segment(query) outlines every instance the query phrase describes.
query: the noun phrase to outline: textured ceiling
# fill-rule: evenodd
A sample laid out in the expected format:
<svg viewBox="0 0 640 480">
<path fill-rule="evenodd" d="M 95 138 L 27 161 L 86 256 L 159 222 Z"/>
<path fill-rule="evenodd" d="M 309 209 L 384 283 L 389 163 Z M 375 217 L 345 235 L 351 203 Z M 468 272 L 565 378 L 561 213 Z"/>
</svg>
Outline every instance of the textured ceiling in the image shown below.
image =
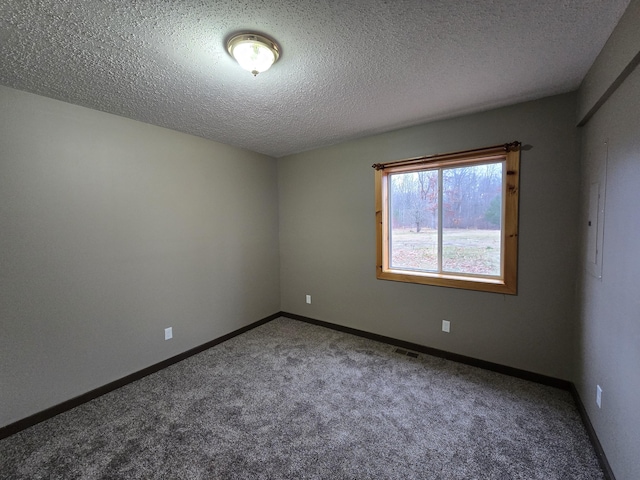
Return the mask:
<svg viewBox="0 0 640 480">
<path fill-rule="evenodd" d="M 0 84 L 231 144 L 276 157 L 410 125 L 570 91 L 576 89 L 627 6 L 630 0 L 341 0 L 163 0 L 0 0 Z M 272 69 L 254 78 L 227 55 L 224 42 L 230 34 L 251 29 L 275 38 L 281 44 L 282 56 Z"/>
</svg>

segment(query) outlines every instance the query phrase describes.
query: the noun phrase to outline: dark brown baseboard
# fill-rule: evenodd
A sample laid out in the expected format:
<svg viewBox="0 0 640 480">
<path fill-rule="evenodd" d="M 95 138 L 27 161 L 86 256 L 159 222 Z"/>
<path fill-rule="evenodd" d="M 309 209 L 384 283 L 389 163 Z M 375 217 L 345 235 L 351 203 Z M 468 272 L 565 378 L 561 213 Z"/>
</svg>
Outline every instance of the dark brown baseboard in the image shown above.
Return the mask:
<svg viewBox="0 0 640 480">
<path fill-rule="evenodd" d="M 607 480 L 615 480 L 615 476 L 607 459 L 603 448 L 599 440 L 579 394 L 574 384 L 571 382 L 570 390 L 575 402 L 584 425 L 595 451 L 600 465 Z"/>
<path fill-rule="evenodd" d="M 600 465 L 607 480 L 616 480 L 613 472 L 575 386 L 572 382 L 528 371 L 441 350 L 356 329 L 287 312 L 281 312 L 281 316 L 359 336 L 383 343 L 435 356 L 523 379 L 569 391 L 573 397 L 586 430 L 597 456 Z"/>
<path fill-rule="evenodd" d="M 0 440 L 114 390 L 167 367 L 277 318 L 284 317 L 355 335 L 390 345 L 443 358 L 450 360 L 569 391 L 573 397 L 604 474 L 607 480 L 616 480 L 613 472 L 575 386 L 572 382 L 536 373 L 437 349 L 373 333 L 299 315 L 281 311 L 239 329 L 139 371 L 109 383 L 103 386 L 3 427 L 0 430 Z"/>
<path fill-rule="evenodd" d="M 466 356 L 393 338 L 348 327 L 285 312 L 281 312 L 282 316 L 359 336 L 383 343 L 426 354 L 439 357 L 511 376 L 558 388 L 566 390 L 570 390 L 571 382 L 564 380 L 528 371 Z"/>
<path fill-rule="evenodd" d="M 282 316 L 281 311 L 246 326 L 177 355 L 126 376 L 59 404 L 0 428 L 0 440 L 71 409 L 121 387 L 158 371 L 223 342 Z"/>
</svg>

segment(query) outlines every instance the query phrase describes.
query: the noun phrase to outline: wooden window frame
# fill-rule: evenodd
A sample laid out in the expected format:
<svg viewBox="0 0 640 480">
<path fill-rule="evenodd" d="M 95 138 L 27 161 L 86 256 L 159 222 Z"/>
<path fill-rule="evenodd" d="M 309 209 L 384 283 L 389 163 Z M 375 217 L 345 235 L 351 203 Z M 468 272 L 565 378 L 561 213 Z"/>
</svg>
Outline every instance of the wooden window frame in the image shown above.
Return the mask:
<svg viewBox="0 0 640 480">
<path fill-rule="evenodd" d="M 378 279 L 447 287 L 513 295 L 517 294 L 518 226 L 520 142 L 512 143 L 479 149 L 416 158 L 384 163 L 375 164 L 375 196 L 377 253 L 376 274 Z M 501 273 L 500 277 L 490 276 L 443 273 L 396 269 L 389 266 L 389 238 L 388 217 L 389 213 L 388 180 L 390 174 L 399 172 L 403 173 L 428 169 L 435 169 L 461 165 L 471 165 L 487 163 L 496 160 L 505 161 L 506 165 L 502 191 L 503 198 L 501 250 Z"/>
</svg>

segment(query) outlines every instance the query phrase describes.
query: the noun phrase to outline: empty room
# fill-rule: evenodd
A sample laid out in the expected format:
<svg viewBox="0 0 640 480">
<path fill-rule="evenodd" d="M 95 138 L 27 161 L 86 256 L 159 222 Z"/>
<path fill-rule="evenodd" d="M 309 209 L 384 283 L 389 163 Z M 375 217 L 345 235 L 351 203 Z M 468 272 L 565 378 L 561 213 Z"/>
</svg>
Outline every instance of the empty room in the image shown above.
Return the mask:
<svg viewBox="0 0 640 480">
<path fill-rule="evenodd" d="M 638 480 L 640 473 L 640 186 L 640 0 L 512 0 L 302 1 L 0 0 L 0 479 L 521 479 Z"/>
</svg>

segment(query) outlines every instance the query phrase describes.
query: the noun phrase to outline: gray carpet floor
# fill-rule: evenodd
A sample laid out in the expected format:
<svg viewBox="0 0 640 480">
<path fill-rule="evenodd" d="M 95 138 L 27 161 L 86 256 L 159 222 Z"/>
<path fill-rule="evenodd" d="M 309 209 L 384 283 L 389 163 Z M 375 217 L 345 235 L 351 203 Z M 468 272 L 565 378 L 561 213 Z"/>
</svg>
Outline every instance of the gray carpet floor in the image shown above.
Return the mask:
<svg viewBox="0 0 640 480">
<path fill-rule="evenodd" d="M 572 397 L 568 392 L 426 355 L 413 358 L 397 354 L 391 346 L 282 317 L 163 370 L 0 441 L 0 478 L 5 479 L 438 479 L 604 479 Z"/>
</svg>

